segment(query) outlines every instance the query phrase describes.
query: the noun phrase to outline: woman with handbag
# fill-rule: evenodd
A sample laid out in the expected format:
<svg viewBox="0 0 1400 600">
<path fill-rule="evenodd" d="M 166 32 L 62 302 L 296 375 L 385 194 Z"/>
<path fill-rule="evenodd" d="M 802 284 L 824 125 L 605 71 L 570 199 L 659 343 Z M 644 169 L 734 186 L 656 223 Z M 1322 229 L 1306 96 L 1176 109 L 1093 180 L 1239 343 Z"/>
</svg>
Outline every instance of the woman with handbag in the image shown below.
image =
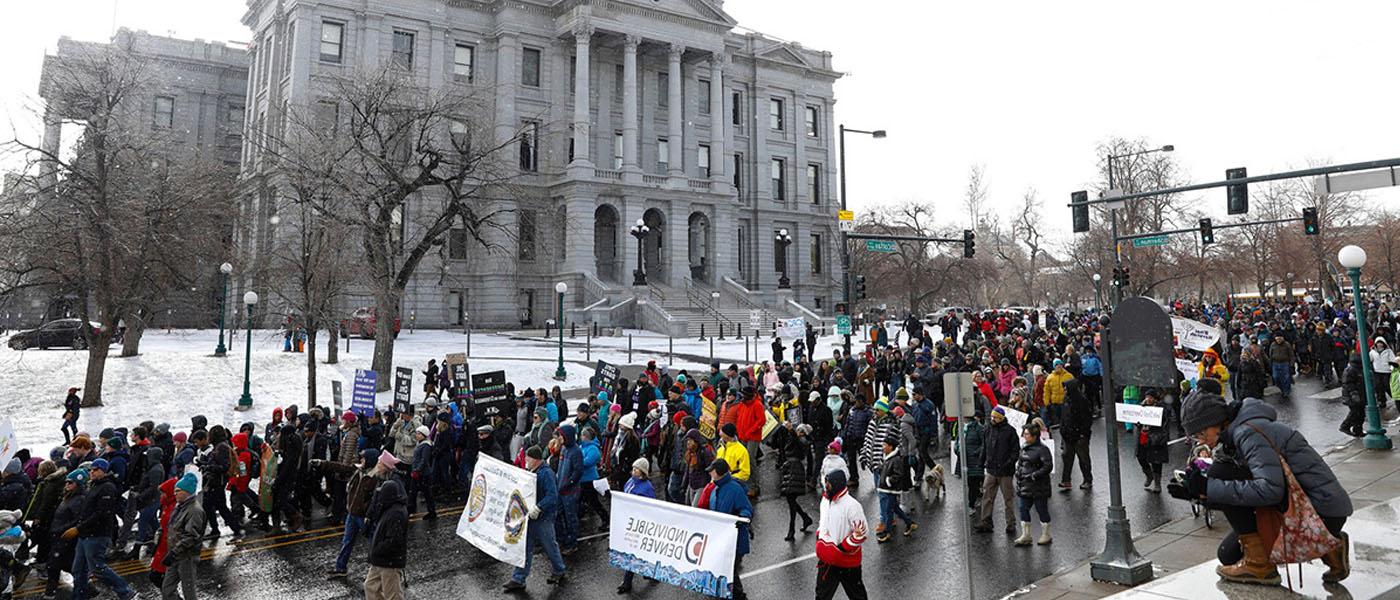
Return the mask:
<svg viewBox="0 0 1400 600">
<path fill-rule="evenodd" d="M 1352 502 L 1330 468 L 1297 430 L 1278 422 L 1276 410 L 1260 399 L 1251 398 L 1227 404 L 1219 394 L 1201 391 L 1182 408 L 1182 425 L 1198 442 L 1216 449 L 1214 462 L 1205 468 L 1193 464 L 1186 470 L 1185 485 L 1191 497 L 1206 499 L 1211 508 L 1222 511 L 1233 530 L 1222 542 L 1217 554 L 1222 564 L 1216 571 L 1222 580 L 1275 586 L 1281 581 L 1276 565 L 1321 558 L 1328 568 L 1322 580 L 1333 584 L 1349 576 L 1349 539 L 1342 529 L 1353 510 Z"/>
</svg>

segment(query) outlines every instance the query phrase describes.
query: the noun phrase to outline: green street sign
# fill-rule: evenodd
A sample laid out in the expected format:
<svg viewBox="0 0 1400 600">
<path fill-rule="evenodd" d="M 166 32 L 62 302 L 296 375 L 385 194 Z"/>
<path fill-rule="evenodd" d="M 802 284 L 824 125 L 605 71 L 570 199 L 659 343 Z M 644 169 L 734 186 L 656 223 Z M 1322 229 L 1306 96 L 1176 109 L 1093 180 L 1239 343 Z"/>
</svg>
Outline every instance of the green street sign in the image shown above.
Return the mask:
<svg viewBox="0 0 1400 600">
<path fill-rule="evenodd" d="M 852 334 L 851 317 L 848 315 L 836 315 L 836 335 L 848 335 Z"/>
<path fill-rule="evenodd" d="M 892 240 L 879 240 L 871 239 L 866 241 L 866 250 L 871 252 L 892 253 L 896 252 L 896 242 Z"/>
<path fill-rule="evenodd" d="M 1134 247 L 1155 247 L 1164 246 L 1169 243 L 1169 237 L 1166 235 L 1160 235 L 1156 236 L 1133 239 L 1133 243 Z"/>
</svg>

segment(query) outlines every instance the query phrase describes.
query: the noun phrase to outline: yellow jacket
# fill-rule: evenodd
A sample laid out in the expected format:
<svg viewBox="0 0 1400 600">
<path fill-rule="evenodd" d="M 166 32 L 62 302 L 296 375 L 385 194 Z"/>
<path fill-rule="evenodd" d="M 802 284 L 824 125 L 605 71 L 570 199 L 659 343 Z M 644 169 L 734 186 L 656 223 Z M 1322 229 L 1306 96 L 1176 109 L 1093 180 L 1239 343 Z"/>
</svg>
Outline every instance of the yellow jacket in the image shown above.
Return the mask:
<svg viewBox="0 0 1400 600">
<path fill-rule="evenodd" d="M 1073 379 L 1072 374 L 1063 369 L 1056 369 L 1047 375 L 1044 386 L 1043 398 L 1047 405 L 1059 405 L 1064 404 L 1066 393 L 1064 384 Z"/>
<path fill-rule="evenodd" d="M 750 478 L 751 469 L 749 453 L 741 442 L 735 441 L 731 442 L 722 442 L 716 450 L 717 458 L 722 458 L 729 464 L 733 478 L 747 482 Z"/>
</svg>

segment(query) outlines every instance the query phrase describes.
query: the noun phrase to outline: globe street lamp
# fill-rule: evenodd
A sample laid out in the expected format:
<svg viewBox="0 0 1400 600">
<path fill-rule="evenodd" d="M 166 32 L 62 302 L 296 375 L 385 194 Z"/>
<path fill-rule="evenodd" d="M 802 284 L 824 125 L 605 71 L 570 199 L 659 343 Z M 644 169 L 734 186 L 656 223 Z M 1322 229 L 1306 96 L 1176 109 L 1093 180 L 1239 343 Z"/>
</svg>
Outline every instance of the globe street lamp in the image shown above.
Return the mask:
<svg viewBox="0 0 1400 600">
<path fill-rule="evenodd" d="M 724 340 L 724 327 L 720 318 L 721 317 L 717 306 L 720 295 L 719 291 L 712 291 L 710 295 L 712 302 L 712 307 L 715 311 L 716 321 L 716 325 L 719 332 L 719 340 Z"/>
<path fill-rule="evenodd" d="M 565 380 L 567 376 L 563 360 L 563 350 L 564 336 L 563 327 L 564 297 L 568 287 L 566 283 L 562 282 L 558 282 L 555 286 L 555 290 L 558 295 L 558 318 L 557 322 L 558 336 L 558 361 L 554 379 L 561 381 Z"/>
<path fill-rule="evenodd" d="M 1092 276 L 1092 280 L 1095 288 L 1096 298 L 1096 310 L 1103 310 L 1103 302 L 1101 286 L 1101 275 L 1095 272 Z"/>
<path fill-rule="evenodd" d="M 787 229 L 783 228 L 776 233 L 774 239 L 782 253 L 781 269 L 778 289 L 788 289 L 790 286 L 790 281 L 787 274 L 788 268 L 787 251 L 787 247 L 792 243 L 792 239 Z"/>
<path fill-rule="evenodd" d="M 214 353 L 216 357 L 225 357 L 227 352 L 224 335 L 225 327 L 226 306 L 228 289 L 229 278 L 233 268 L 230 263 L 225 262 L 219 267 L 222 274 L 222 288 L 220 301 L 219 322 L 219 339 Z"/>
<path fill-rule="evenodd" d="M 245 369 L 242 395 L 239 400 L 236 409 L 242 411 L 250 409 L 253 401 L 250 392 L 250 374 L 253 313 L 255 306 L 259 300 L 258 293 L 249 290 L 242 298 L 246 306 L 247 320 L 247 334 L 245 356 Z"/>
<path fill-rule="evenodd" d="M 637 239 L 637 267 L 634 271 L 634 286 L 643 286 L 647 285 L 646 276 L 643 259 L 643 240 L 650 233 L 650 228 L 645 224 L 644 220 L 639 218 L 634 225 L 629 231 L 632 236 Z"/>
<path fill-rule="evenodd" d="M 1381 426 L 1379 411 L 1372 379 L 1373 367 L 1370 359 L 1365 309 L 1361 298 L 1361 286 L 1360 282 L 1361 270 L 1367 259 L 1364 249 L 1355 245 L 1348 245 L 1338 252 L 1338 262 L 1346 269 L 1352 284 L 1354 310 L 1357 328 L 1358 350 L 1361 358 L 1366 398 L 1367 427 L 1364 443 L 1366 449 L 1391 450 L 1392 443 Z"/>
</svg>

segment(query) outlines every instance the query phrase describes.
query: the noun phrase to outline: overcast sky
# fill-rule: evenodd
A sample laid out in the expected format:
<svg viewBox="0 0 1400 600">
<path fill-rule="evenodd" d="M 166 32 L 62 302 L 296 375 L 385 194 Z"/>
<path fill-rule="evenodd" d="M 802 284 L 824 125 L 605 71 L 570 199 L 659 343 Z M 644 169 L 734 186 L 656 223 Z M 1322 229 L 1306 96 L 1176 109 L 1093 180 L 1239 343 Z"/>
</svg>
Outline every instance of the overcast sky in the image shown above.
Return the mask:
<svg viewBox="0 0 1400 600">
<path fill-rule="evenodd" d="M 1051 229 L 1069 232 L 1068 193 L 1087 187 L 1095 176 L 1095 146 L 1115 135 L 1175 146 L 1186 177 L 1193 181 L 1221 180 L 1227 167 L 1246 166 L 1253 175 L 1306 166 L 1309 160 L 1352 162 L 1400 156 L 1395 29 L 1400 20 L 1400 2 L 1254 0 L 1149 2 L 1069 1 L 934 2 L 910 0 L 727 0 L 724 7 L 745 27 L 833 53 L 838 70 L 848 73 L 837 86 L 837 121 L 859 129 L 888 129 L 889 139 L 848 138 L 850 198 L 855 211 L 880 203 L 914 200 L 932 203 L 954 223 L 966 220 L 959 208 L 970 166 L 984 164 L 993 207 L 1010 212 L 1026 189 L 1035 188 L 1047 205 Z M 10 123 L 28 120 L 43 55 L 61 35 L 90 40 L 108 40 L 114 24 L 113 0 L 6 1 L 0 46 L 0 116 L 8 133 Z M 115 25 L 190 38 L 246 41 L 243 0 L 120 0 Z M 1224 191 L 1202 194 L 1206 209 L 1224 216 Z M 1372 193 L 1377 202 L 1394 205 L 1400 193 Z"/>
</svg>

